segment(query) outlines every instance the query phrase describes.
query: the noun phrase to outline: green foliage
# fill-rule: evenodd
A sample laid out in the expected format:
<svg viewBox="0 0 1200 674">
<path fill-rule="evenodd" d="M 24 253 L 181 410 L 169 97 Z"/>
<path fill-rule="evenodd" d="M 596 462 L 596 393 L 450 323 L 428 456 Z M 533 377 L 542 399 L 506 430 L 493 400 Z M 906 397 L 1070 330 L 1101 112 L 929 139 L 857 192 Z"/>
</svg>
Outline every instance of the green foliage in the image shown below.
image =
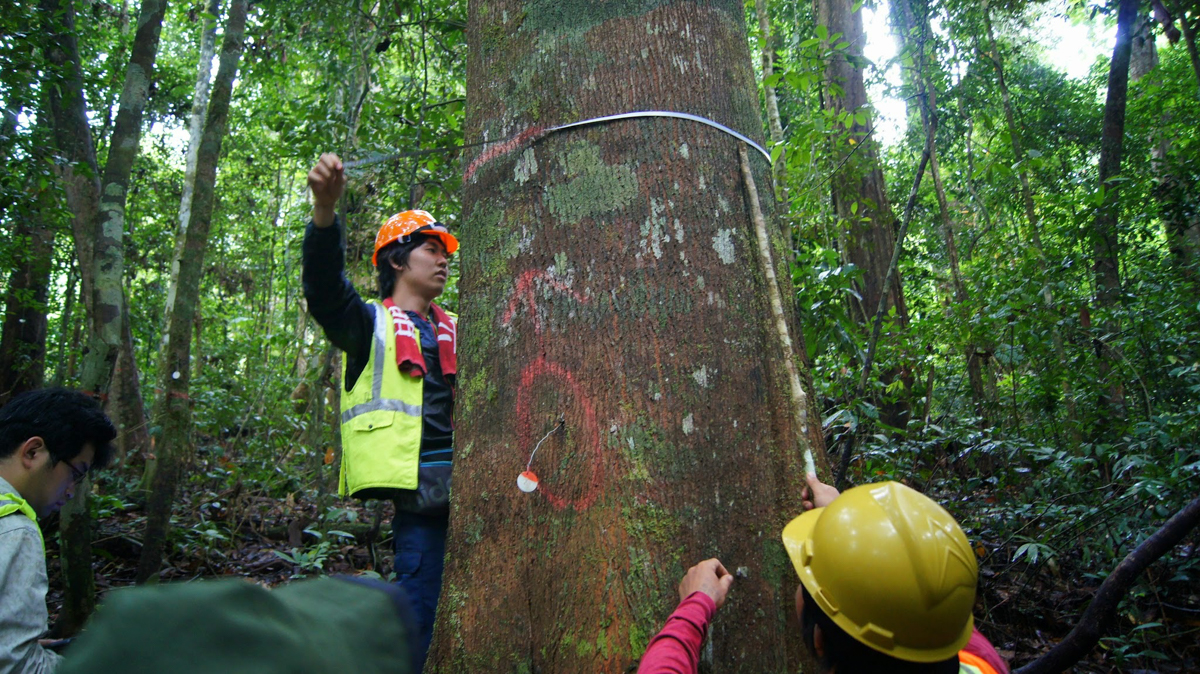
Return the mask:
<svg viewBox="0 0 1200 674">
<path fill-rule="evenodd" d="M 287 553 L 276 550 L 272 552 L 280 558 L 288 562 L 294 566 L 293 578 L 303 578 L 306 574 L 323 572 L 331 551 L 331 543 L 327 540 L 323 540 L 315 545 L 302 549 L 293 548 Z"/>
</svg>

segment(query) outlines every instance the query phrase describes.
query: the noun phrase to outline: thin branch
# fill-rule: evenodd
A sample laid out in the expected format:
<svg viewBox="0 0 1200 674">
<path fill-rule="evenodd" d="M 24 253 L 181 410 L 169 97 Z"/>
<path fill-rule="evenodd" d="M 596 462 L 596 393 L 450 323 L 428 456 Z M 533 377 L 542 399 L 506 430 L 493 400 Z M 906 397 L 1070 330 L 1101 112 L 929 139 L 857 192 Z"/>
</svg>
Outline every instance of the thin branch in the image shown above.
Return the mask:
<svg viewBox="0 0 1200 674">
<path fill-rule="evenodd" d="M 922 178 L 932 153 L 938 124 L 937 115 L 930 110 L 930 123 L 927 130 L 925 143 L 910 193 L 905 206 L 902 224 L 896 235 L 896 239 L 876 310 L 866 356 L 860 380 L 853 400 L 859 400 L 864 396 L 872 367 L 890 292 L 896 273 L 905 238 L 909 227 Z M 844 488 L 844 481 L 854 449 L 854 435 L 851 435 L 842 451 L 834 483 L 840 488 Z"/>
</svg>

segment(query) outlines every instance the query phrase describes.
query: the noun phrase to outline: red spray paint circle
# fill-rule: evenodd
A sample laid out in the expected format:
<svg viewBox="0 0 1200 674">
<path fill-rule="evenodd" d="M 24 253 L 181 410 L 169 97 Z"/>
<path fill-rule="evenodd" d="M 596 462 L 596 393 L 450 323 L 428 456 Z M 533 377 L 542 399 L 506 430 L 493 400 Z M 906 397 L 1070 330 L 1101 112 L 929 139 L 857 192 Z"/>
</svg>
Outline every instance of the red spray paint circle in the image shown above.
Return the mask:
<svg viewBox="0 0 1200 674">
<path fill-rule="evenodd" d="M 596 416 L 591 401 L 569 370 L 540 356 L 526 367 L 522 372 L 516 403 L 518 447 L 532 447 L 535 441 L 532 421 L 531 398 L 535 384 L 551 381 L 564 389 L 574 398 L 583 418 L 577 437 L 580 452 L 590 452 L 590 475 L 583 493 L 577 499 L 570 499 L 559 495 L 534 477 L 534 488 L 541 492 L 556 509 L 563 509 L 570 504 L 578 511 L 586 510 L 594 503 L 600 492 L 603 475 L 603 467 Z M 530 469 L 520 477 L 533 473 Z"/>
</svg>

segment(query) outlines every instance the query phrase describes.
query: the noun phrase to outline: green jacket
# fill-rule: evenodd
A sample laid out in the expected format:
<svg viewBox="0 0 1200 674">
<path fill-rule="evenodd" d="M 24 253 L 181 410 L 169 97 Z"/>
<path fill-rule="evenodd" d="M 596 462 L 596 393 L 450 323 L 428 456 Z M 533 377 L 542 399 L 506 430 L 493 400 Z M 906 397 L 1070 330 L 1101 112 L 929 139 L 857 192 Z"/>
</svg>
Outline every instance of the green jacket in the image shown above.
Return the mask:
<svg viewBox="0 0 1200 674">
<path fill-rule="evenodd" d="M 147 674 L 340 674 L 348 672 L 359 674 L 407 674 L 412 672 L 411 622 L 403 590 L 384 583 L 350 578 L 322 578 L 294 583 L 271 591 L 238 578 L 132 588 L 112 592 L 75 643 L 67 650 L 60 674 L 100 673 Z"/>
</svg>

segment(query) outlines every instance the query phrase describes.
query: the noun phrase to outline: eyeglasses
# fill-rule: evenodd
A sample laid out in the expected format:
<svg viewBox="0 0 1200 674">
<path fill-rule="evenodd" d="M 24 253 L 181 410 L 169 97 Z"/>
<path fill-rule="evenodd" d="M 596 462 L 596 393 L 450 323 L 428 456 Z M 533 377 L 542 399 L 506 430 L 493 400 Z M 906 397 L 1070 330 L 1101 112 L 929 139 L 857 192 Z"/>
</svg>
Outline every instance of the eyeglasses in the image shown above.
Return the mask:
<svg viewBox="0 0 1200 674">
<path fill-rule="evenodd" d="M 67 465 L 71 472 L 73 483 L 77 486 L 81 484 L 84 481 L 88 474 L 86 470 L 81 470 L 67 460 Z"/>
</svg>

